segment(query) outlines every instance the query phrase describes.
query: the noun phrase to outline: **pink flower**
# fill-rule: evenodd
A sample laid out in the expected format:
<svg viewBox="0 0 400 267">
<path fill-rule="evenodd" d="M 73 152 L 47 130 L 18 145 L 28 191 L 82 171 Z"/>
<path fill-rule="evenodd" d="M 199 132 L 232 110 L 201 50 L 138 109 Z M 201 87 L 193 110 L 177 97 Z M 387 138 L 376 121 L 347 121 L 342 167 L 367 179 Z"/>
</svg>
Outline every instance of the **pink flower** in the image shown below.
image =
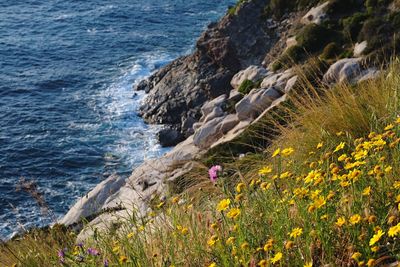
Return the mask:
<svg viewBox="0 0 400 267">
<path fill-rule="evenodd" d="M 209 170 L 209 176 L 212 183 L 215 183 L 218 177 L 218 172 L 222 171 L 222 167 L 219 165 L 214 165 L 216 166 L 212 166 Z"/>
</svg>

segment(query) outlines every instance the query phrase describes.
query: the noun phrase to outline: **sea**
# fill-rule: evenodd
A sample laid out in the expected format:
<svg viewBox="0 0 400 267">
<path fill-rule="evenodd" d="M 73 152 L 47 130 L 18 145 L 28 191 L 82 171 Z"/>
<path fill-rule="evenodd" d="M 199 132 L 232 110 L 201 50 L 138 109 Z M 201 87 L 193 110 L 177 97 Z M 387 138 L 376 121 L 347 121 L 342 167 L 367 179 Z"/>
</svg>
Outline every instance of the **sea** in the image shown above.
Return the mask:
<svg viewBox="0 0 400 267">
<path fill-rule="evenodd" d="M 169 149 L 158 146 L 155 135 L 160 125 L 146 125 L 137 114 L 138 107 L 145 96 L 143 92 L 136 92 L 131 88 L 142 79 L 177 57 L 190 53 L 194 48 L 196 40 L 209 23 L 218 20 L 236 0 L 67 0 L 28 0 L 18 1 L 0 0 L 0 238 L 4 240 L 25 229 L 48 225 L 64 215 L 77 199 L 112 174 L 128 177 L 133 168 L 149 158 L 159 157 Z M 22 180 L 29 184 L 30 193 L 18 186 Z"/>
</svg>

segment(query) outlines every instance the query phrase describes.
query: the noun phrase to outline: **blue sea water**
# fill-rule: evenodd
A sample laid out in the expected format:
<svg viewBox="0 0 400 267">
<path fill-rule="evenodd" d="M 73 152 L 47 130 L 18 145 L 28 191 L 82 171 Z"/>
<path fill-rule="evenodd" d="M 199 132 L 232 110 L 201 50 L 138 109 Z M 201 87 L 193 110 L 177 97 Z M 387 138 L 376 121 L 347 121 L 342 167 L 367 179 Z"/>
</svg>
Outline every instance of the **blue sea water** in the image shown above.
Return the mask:
<svg viewBox="0 0 400 267">
<path fill-rule="evenodd" d="M 29 194 L 16 190 L 16 185 L 21 177 L 35 181 L 50 208 L 57 217 L 61 217 L 77 199 L 114 172 L 127 177 L 132 169 L 146 158 L 159 156 L 166 151 L 155 142 L 155 133 L 159 126 L 147 125 L 135 114 L 143 95 L 132 90 L 132 85 L 156 69 L 183 54 L 189 53 L 193 47 L 196 39 L 209 22 L 217 20 L 235 0 L 112 0 L 108 1 L 94 0 L 52 0 L 44 1 L 34 0 L 14 1 L 0 0 L 0 238 L 8 238 L 14 232 L 24 227 L 41 226 L 50 223 L 51 219 L 41 214 L 40 209 Z"/>
</svg>

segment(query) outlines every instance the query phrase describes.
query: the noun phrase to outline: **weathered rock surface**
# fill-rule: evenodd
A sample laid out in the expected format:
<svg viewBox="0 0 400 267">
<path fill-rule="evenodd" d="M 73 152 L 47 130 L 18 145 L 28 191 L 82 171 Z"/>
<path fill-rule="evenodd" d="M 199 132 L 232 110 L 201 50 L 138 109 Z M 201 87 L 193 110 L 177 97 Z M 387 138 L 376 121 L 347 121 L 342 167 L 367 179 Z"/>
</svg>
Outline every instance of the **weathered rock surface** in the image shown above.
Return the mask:
<svg viewBox="0 0 400 267">
<path fill-rule="evenodd" d="M 361 73 L 360 58 L 345 58 L 338 61 L 331 66 L 325 74 L 323 78 L 324 82 L 329 83 L 327 84 L 332 84 L 340 82 L 352 82 L 354 78 L 356 78 Z"/>
<path fill-rule="evenodd" d="M 364 42 L 356 43 L 354 48 L 353 55 L 356 57 L 360 57 L 364 52 L 368 45 L 368 42 L 366 41 L 362 41 Z"/>
<path fill-rule="evenodd" d="M 157 138 L 159 142 L 159 144 L 163 147 L 169 147 L 173 146 L 177 144 L 185 139 L 183 134 L 179 131 L 175 129 L 167 127 L 163 129 L 157 133 Z"/>
<path fill-rule="evenodd" d="M 249 119 L 253 119 L 256 117 L 272 104 L 272 102 L 282 96 L 281 91 L 273 87 L 269 88 L 254 89 L 246 96 L 239 102 L 237 103 L 235 107 L 237 115 L 240 121 L 244 121 Z"/>
<path fill-rule="evenodd" d="M 249 80 L 253 82 L 257 82 L 258 80 L 263 79 L 266 75 L 267 77 L 268 72 L 264 67 L 256 66 L 257 65 L 253 65 L 246 68 L 247 69 L 241 71 L 234 75 L 230 83 L 231 85 L 234 89 L 238 89 L 241 84 L 246 80 Z"/>
<path fill-rule="evenodd" d="M 146 81 L 139 84 L 138 89 L 150 91 L 140 109 L 140 113 L 146 122 L 173 125 L 183 133 L 191 129 L 185 129 L 183 122 L 188 116 L 196 119 L 200 119 L 200 107 L 208 100 L 231 91 L 230 81 L 237 72 L 251 65 L 259 64 L 267 52 L 277 39 L 272 29 L 268 29 L 267 21 L 262 18 L 262 12 L 269 0 L 254 0 L 243 4 L 237 9 L 236 16 L 227 15 L 218 22 L 210 25 L 197 42 L 196 49 L 193 54 L 177 59 L 154 74 Z"/>
<path fill-rule="evenodd" d="M 329 3 L 329 1 L 324 2 L 326 3 L 322 3 L 322 4 L 312 8 L 307 13 L 301 20 L 301 23 L 306 24 L 314 23 L 317 24 L 321 24 L 326 17 L 326 8 L 328 7 Z"/>
</svg>

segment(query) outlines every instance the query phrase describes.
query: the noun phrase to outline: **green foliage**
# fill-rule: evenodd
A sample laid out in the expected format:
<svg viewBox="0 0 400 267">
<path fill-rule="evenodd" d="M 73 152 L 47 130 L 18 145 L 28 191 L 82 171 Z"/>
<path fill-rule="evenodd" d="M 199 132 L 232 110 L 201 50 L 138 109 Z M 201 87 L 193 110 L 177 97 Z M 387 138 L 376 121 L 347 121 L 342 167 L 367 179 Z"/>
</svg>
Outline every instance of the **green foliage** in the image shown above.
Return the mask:
<svg viewBox="0 0 400 267">
<path fill-rule="evenodd" d="M 393 28 L 399 30 L 400 28 L 400 13 L 399 11 L 397 12 L 392 13 L 394 14 L 390 14 L 389 18 L 389 22 L 390 21 Z"/>
<path fill-rule="evenodd" d="M 234 6 L 230 6 L 228 9 L 228 12 L 227 13 L 232 16 L 233 15 L 235 15 L 238 7 L 247 0 L 238 0 L 238 1 Z"/>
<path fill-rule="evenodd" d="M 325 46 L 325 47 L 322 54 L 321 54 L 320 58 L 323 59 L 327 60 L 328 59 L 334 59 L 338 57 L 342 51 L 343 50 L 337 43 L 333 42 L 332 42 Z"/>
<path fill-rule="evenodd" d="M 299 63 L 302 59 L 304 55 L 304 50 L 300 45 L 295 45 L 288 48 L 272 65 L 272 71 L 276 71 L 282 68 L 286 67 Z"/>
<path fill-rule="evenodd" d="M 239 87 L 238 90 L 241 94 L 245 95 L 249 93 L 254 87 L 255 89 L 255 83 L 253 81 L 249 80 L 247 80 L 247 79 L 243 81 Z"/>
<path fill-rule="evenodd" d="M 364 21 L 368 18 L 368 14 L 359 12 L 357 12 L 352 15 L 352 16 L 342 19 L 341 23 L 342 23 L 344 34 L 347 38 L 347 36 L 351 38 L 351 40 L 356 40 L 358 35 L 360 31 L 363 26 Z"/>
<path fill-rule="evenodd" d="M 296 39 L 298 41 L 298 45 L 304 48 L 308 52 L 312 53 L 316 52 L 320 50 L 330 41 L 333 36 L 333 32 L 322 25 L 313 24 L 309 24 L 302 29 L 297 36 Z"/>
<path fill-rule="evenodd" d="M 330 3 L 327 9 L 327 13 L 330 15 L 338 16 L 342 16 L 344 14 L 348 14 L 352 13 L 357 10 L 360 10 L 362 7 L 362 1 L 356 0 L 330 0 Z"/>
</svg>

